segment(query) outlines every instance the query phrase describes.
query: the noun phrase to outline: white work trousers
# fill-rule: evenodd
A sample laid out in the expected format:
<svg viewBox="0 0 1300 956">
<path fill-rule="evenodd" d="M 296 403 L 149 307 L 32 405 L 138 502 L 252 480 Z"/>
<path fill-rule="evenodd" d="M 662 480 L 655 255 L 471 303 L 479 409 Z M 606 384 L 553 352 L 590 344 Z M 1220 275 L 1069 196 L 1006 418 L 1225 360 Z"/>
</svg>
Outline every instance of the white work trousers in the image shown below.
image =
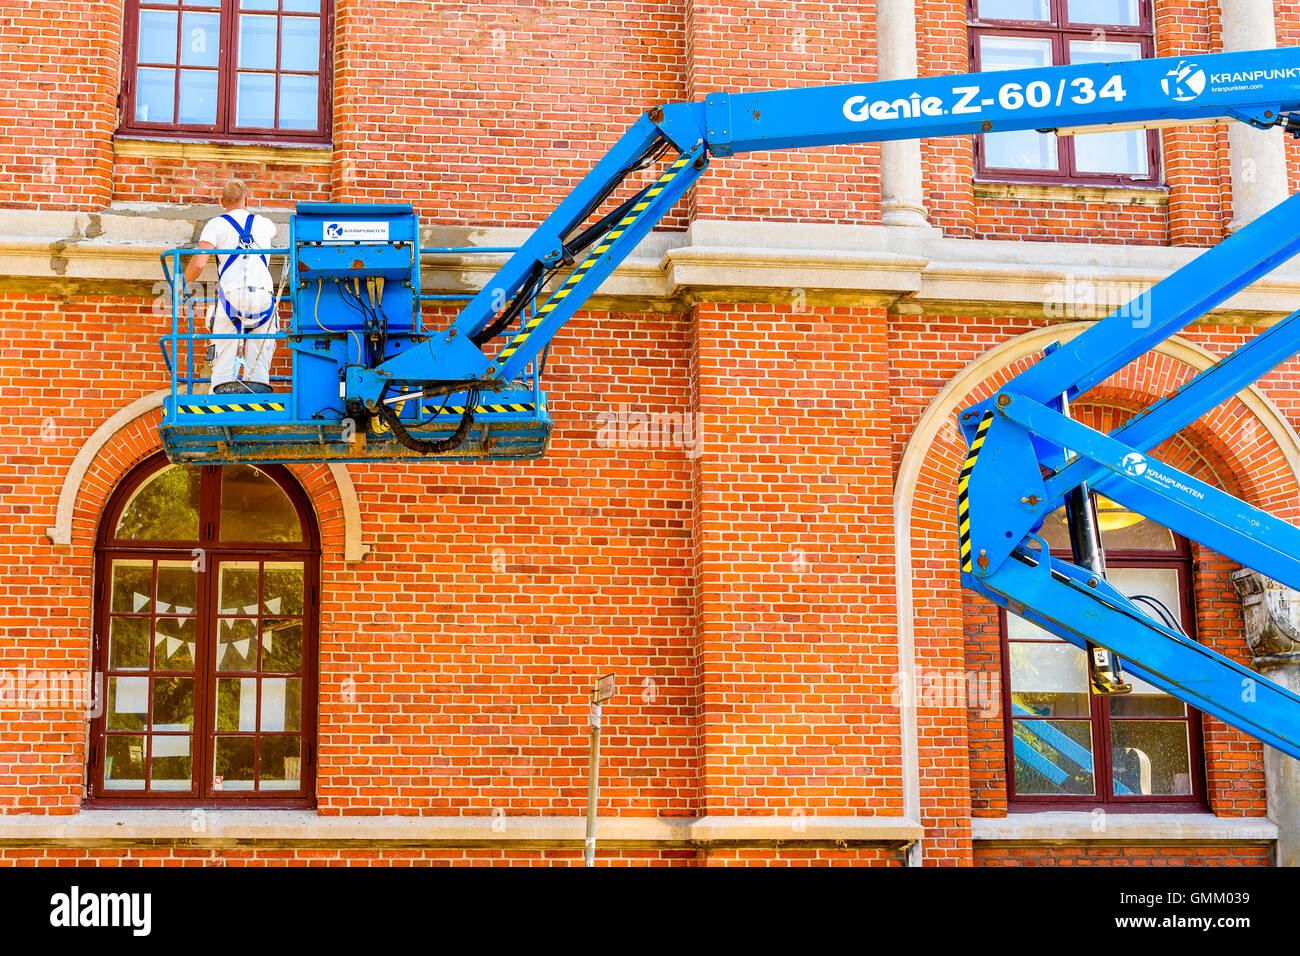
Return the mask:
<svg viewBox="0 0 1300 956">
<path fill-rule="evenodd" d="M 245 339 L 224 339 L 215 341 L 215 354 L 211 378 L 212 388 L 242 377 L 245 381 L 269 384 L 270 372 L 276 340 L 262 337 L 276 333 L 278 324 L 274 315 L 257 328 L 249 331 L 250 337 Z M 227 313 L 224 303 L 218 303 L 212 331 L 219 334 L 240 332 Z M 243 352 L 243 375 L 239 376 L 238 359 L 241 348 Z M 255 304 L 252 300 L 262 297 L 249 295 L 249 305 Z M 265 308 L 269 305 L 270 296 L 266 295 L 267 302 L 260 307 Z"/>
</svg>

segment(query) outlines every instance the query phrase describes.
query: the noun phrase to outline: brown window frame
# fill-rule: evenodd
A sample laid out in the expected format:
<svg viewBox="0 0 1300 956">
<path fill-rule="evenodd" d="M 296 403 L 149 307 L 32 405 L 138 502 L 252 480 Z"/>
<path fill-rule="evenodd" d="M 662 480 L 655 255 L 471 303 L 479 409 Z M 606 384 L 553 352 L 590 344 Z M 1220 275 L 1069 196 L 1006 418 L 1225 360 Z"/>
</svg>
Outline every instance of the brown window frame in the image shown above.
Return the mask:
<svg viewBox="0 0 1300 956">
<path fill-rule="evenodd" d="M 1095 29 L 1103 30 L 1119 39 L 1138 42 L 1142 50 L 1142 58 L 1154 57 L 1154 25 L 1152 0 L 1139 0 L 1139 25 L 1072 24 L 1067 21 L 1067 0 L 1049 0 L 1051 21 L 1000 20 L 979 17 L 977 0 L 967 0 L 968 52 L 971 71 L 982 71 L 979 38 L 986 35 L 1017 36 L 1051 39 L 1054 65 L 1068 65 L 1067 54 L 1069 40 L 1093 39 Z M 985 162 L 984 136 L 974 136 L 975 179 L 981 182 L 1031 185 L 1108 186 L 1135 188 L 1158 188 L 1164 185 L 1159 131 L 1146 130 L 1149 172 L 1144 176 L 1081 172 L 1076 171 L 1074 136 L 1057 136 L 1057 170 L 1022 170 L 987 166 Z"/>
<path fill-rule="evenodd" d="M 1185 812 L 1191 809 L 1208 809 L 1202 718 L 1200 711 L 1184 703 L 1187 716 L 1191 793 L 1186 795 L 1123 796 L 1114 794 L 1110 728 L 1109 697 L 1090 694 L 1090 720 L 1093 737 L 1093 770 L 1096 792 L 1091 795 L 1065 794 L 1017 794 L 1015 787 L 1014 729 L 1012 709 L 1009 640 L 1006 611 L 999 609 L 1002 694 L 1007 805 L 1009 812 L 1029 812 L 1045 810 L 1092 810 L 1100 807 L 1121 812 Z M 1177 570 L 1182 618 L 1188 637 L 1197 640 L 1194 594 L 1194 561 L 1190 543 L 1172 531 L 1175 547 L 1171 550 L 1105 549 L 1106 566 L 1113 568 L 1152 568 Z M 1054 549 L 1053 556 L 1070 561 L 1070 552 Z M 1124 717 L 1123 720 L 1154 720 L 1171 718 L 1144 718 Z"/>
<path fill-rule="evenodd" d="M 318 129 L 309 131 L 235 126 L 235 113 L 239 0 L 220 0 L 221 32 L 218 62 L 218 98 L 215 125 L 140 122 L 135 119 L 135 82 L 138 63 L 140 4 L 150 5 L 149 0 L 125 0 L 121 85 L 119 93 L 119 136 L 157 138 L 226 144 L 287 145 L 329 145 L 332 141 L 332 84 L 334 0 L 321 0 L 320 22 L 321 44 L 318 65 Z M 280 2 L 274 10 L 250 10 L 245 12 L 264 15 L 285 15 Z M 213 12 L 213 8 L 181 6 L 187 12 Z M 284 34 L 280 32 L 277 36 L 277 67 Z M 282 71 L 277 68 L 274 75 L 298 71 Z"/>
<path fill-rule="evenodd" d="M 101 713 L 91 721 L 86 806 L 98 808 L 188 807 L 234 808 L 238 807 L 312 809 L 316 804 L 318 721 L 320 579 L 321 552 L 319 530 L 305 493 L 283 465 L 255 466 L 277 483 L 293 504 L 303 530 L 302 542 L 267 544 L 219 540 L 221 466 L 201 466 L 199 536 L 197 541 L 141 541 L 116 539 L 113 534 L 122 510 L 135 491 L 170 463 L 162 452 L 137 465 L 115 489 L 102 513 L 96 548 L 92 651 L 94 671 L 102 680 Z M 187 792 L 109 790 L 104 787 L 107 723 L 108 622 L 110 607 L 108 573 L 114 558 L 193 560 L 196 549 L 201 549 L 206 565 L 199 578 L 194 665 L 194 712 L 191 791 Z M 302 560 L 304 569 L 303 645 L 301 712 L 303 752 L 298 791 L 215 791 L 210 771 L 214 750 L 213 710 L 218 670 L 213 664 L 217 619 L 210 611 L 215 605 L 218 574 L 211 573 L 220 562 L 234 560 Z"/>
</svg>

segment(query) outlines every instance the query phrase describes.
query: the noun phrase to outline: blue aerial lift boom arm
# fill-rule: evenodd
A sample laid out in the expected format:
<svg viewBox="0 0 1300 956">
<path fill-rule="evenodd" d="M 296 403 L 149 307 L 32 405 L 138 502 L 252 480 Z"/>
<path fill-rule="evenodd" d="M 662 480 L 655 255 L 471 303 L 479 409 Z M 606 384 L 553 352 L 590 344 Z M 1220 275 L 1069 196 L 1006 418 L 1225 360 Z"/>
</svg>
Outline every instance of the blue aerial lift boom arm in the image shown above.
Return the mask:
<svg viewBox="0 0 1300 956">
<path fill-rule="evenodd" d="M 165 409 L 163 440 L 174 460 L 200 461 L 468 459 L 537 457 L 545 450 L 551 427 L 538 381 L 550 340 L 716 158 L 753 151 L 1024 130 L 1067 132 L 1233 121 L 1300 134 L 1300 50 L 1290 48 L 708 96 L 701 102 L 656 106 L 634 124 L 445 328 L 428 329 L 420 319 L 419 235 L 410 207 L 299 206 L 291 241 L 293 391 L 250 401 L 178 392 L 178 370 Z M 1126 306 L 1055 349 L 961 418 L 970 451 L 957 486 L 963 585 L 1095 655 L 1094 689 L 1124 691 L 1115 654 L 1139 677 L 1295 756 L 1300 756 L 1300 698 L 1185 636 L 1107 583 L 1096 533 L 1087 531 L 1093 491 L 1296 588 L 1300 588 L 1300 530 L 1148 456 L 1150 449 L 1300 350 L 1300 311 L 1107 435 L 1069 419 L 1069 402 L 1300 251 L 1300 197 L 1293 197 L 1146 292 L 1140 327 Z M 1064 502 L 1070 516 L 1074 563 L 1054 558 L 1038 533 L 1045 518 Z M 178 369 L 180 348 L 206 334 L 181 334 L 176 314 L 163 351 Z M 618 190 L 635 171 L 654 167 L 659 174 L 647 185 L 618 201 Z M 1038 762 L 1049 779 L 1065 772 L 1050 760 Z"/>
</svg>

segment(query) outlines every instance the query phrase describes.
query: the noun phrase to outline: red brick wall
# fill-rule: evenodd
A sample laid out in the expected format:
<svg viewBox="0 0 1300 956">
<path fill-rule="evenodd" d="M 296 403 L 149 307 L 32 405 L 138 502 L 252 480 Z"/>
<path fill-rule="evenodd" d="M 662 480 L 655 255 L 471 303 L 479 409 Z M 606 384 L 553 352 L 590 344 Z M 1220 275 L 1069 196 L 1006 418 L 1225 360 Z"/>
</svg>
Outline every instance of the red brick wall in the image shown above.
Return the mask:
<svg viewBox="0 0 1300 956">
<path fill-rule="evenodd" d="M 98 210 L 109 202 L 112 159 L 110 138 L 116 125 L 117 78 L 120 62 L 121 4 L 112 0 L 87 0 L 65 3 L 48 0 L 14 0 L 6 5 L 0 24 L 0 183 L 4 186 L 0 207 L 81 209 Z"/>
<path fill-rule="evenodd" d="M 621 693 L 607 706 L 603 810 L 622 815 L 903 815 L 895 556 L 901 542 L 912 547 L 915 659 L 920 675 L 978 677 L 998 671 L 998 626 L 988 607 L 961 591 L 955 563 L 954 483 L 965 449 L 951 420 L 925 452 L 906 539 L 895 539 L 894 496 L 904 449 L 930 403 L 972 360 L 1044 319 L 892 314 L 884 308 L 700 302 L 666 314 L 584 313 L 560 334 L 550 355 L 548 389 L 557 431 L 548 458 L 528 465 L 352 467 L 370 557 L 344 563 L 342 502 L 325 467 L 294 469 L 314 504 L 323 537 L 319 805 L 321 814 L 577 814 L 585 808 L 585 693 L 594 676 L 615 670 Z M 221 177 L 241 174 L 268 205 L 308 199 L 415 202 L 425 222 L 470 226 L 534 224 L 646 106 L 708 93 L 873 78 L 877 68 L 872 4 L 715 0 L 563 3 L 338 2 L 332 165 L 167 158 L 112 157 L 120 17 L 117 6 L 40 3 L 19 4 L 0 35 L 0 174 L 18 207 L 100 210 L 110 201 L 209 202 Z M 9 440 L 0 448 L 0 667 L 88 668 L 94 536 L 103 502 L 130 468 L 157 449 L 156 413 L 117 434 L 92 465 L 77 501 L 72 549 L 47 544 L 60 482 L 82 442 L 119 407 L 166 384 L 144 296 L 0 296 L 0 426 Z M 1230 217 L 1224 135 L 1207 129 L 1163 133 L 1168 207 L 975 198 L 969 139 L 925 143 L 925 192 L 935 223 L 951 237 L 1207 245 Z M 879 148 L 863 145 L 720 160 L 665 227 L 682 229 L 694 217 L 867 224 L 879 222 Z M 917 706 L 925 859 L 945 865 L 1036 859 L 1045 851 L 973 847 L 970 818 L 1006 812 L 1001 718 L 941 696 Z M 6 710 L 0 723 L 0 810 L 72 814 L 80 807 L 85 726 L 77 714 Z M 1286 462 L 1252 416 L 1232 402 L 1199 422 L 1177 458 L 1255 503 L 1295 520 L 1300 497 Z M 244 850 L 9 850 L 0 859 L 173 861 L 577 862 L 574 850 L 285 851 L 279 856 Z M 1264 813 L 1260 745 L 1207 719 L 1206 760 L 1212 809 L 1227 816 Z M 621 864 L 897 864 L 896 848 L 610 851 Z M 1240 615 L 1222 558 L 1197 553 L 1197 618 L 1202 640 L 1244 660 Z M 965 0 L 918 0 L 922 73 L 967 71 Z M 675 442 L 608 444 L 598 416 L 612 410 L 702 422 L 703 454 Z M 1159 53 L 1215 49 L 1212 0 L 1157 0 Z M 1131 409 L 1186 379 L 1186 369 L 1164 357 L 1142 361 L 1093 396 L 1096 407 Z M 1077 856 L 1100 861 L 1263 861 L 1263 850 L 1091 848 Z M 1268 375 L 1262 386 L 1288 419 L 1300 415 L 1300 362 Z M 1256 334 L 1249 328 L 1202 326 L 1187 337 L 1220 354 Z M 1300 2 L 1279 5 L 1282 36 L 1300 38 Z"/>
<path fill-rule="evenodd" d="M 1210 846 L 1144 847 L 1140 846 L 1092 846 L 976 847 L 975 866 L 1272 866 L 1269 848 L 1262 846 L 1222 847 Z"/>
</svg>

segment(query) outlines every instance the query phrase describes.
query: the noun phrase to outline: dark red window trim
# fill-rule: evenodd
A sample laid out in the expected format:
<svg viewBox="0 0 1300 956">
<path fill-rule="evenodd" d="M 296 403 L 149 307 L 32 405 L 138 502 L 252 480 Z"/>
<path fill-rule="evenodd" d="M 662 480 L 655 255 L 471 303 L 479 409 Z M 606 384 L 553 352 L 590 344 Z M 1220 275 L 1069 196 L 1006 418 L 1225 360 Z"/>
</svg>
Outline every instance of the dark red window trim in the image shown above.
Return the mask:
<svg viewBox="0 0 1300 956">
<path fill-rule="evenodd" d="M 318 64 L 318 130 L 294 130 L 235 126 L 235 112 L 238 0 L 220 0 L 221 32 L 218 62 L 218 101 L 214 126 L 140 122 L 135 119 L 135 82 L 138 55 L 140 7 L 142 2 L 148 7 L 151 0 L 126 0 L 124 16 L 122 78 L 119 99 L 119 135 L 228 144 L 329 145 L 332 133 L 333 0 L 321 0 L 320 22 L 321 42 Z M 267 15 L 293 15 L 293 11 L 282 11 L 282 0 L 275 10 L 248 10 L 243 12 Z M 181 10 L 194 13 L 213 12 L 213 7 L 180 6 Z M 277 65 L 283 38 L 282 33 L 277 40 Z M 170 5 L 174 0 L 157 0 Z"/>
<path fill-rule="evenodd" d="M 1141 45 L 1143 58 L 1154 56 L 1154 24 L 1151 0 L 1139 0 L 1139 26 L 1067 23 L 1067 0 L 1049 0 L 1051 22 L 1000 20 L 978 16 L 977 0 L 967 0 L 969 62 L 971 71 L 981 71 L 980 36 L 987 35 L 1037 37 L 1052 40 L 1053 64 L 1067 64 L 1066 53 L 1068 40 L 1093 39 L 1095 30 L 1104 30 L 1108 39 L 1112 34 L 1116 40 L 1135 40 Z M 1130 176 L 1076 171 L 1074 138 L 1070 136 L 1057 137 L 1058 169 L 1049 171 L 998 168 L 986 166 L 983 135 L 974 137 L 975 175 L 978 182 L 1022 184 L 1026 185 L 1109 186 L 1133 188 L 1157 188 L 1163 185 L 1159 134 L 1157 130 L 1147 130 L 1148 172 L 1147 176 Z"/>
<path fill-rule="evenodd" d="M 1009 644 L 1006 612 L 999 609 L 1002 695 L 1007 804 L 1009 812 L 1030 812 L 1038 810 L 1092 810 L 1103 806 L 1110 810 L 1129 812 L 1186 812 L 1189 808 L 1208 809 L 1201 712 L 1187 706 L 1189 757 L 1192 791 L 1189 795 L 1122 796 L 1113 793 L 1110 723 L 1108 698 L 1096 695 L 1090 697 L 1096 793 L 1090 795 L 1064 794 L 1019 795 L 1016 791 Z M 1151 568 L 1172 569 L 1178 571 L 1182 618 L 1189 637 L 1196 639 L 1193 558 L 1189 541 L 1175 534 L 1175 551 L 1106 550 L 1107 565 L 1116 568 Z M 1069 560 L 1068 552 L 1053 551 L 1054 555 Z M 1121 718 L 1125 720 L 1156 719 L 1161 718 Z"/>
<path fill-rule="evenodd" d="M 320 560 L 320 539 L 313 512 L 300 486 L 282 465 L 256 466 L 275 481 L 293 504 L 303 529 L 303 542 L 269 544 L 221 541 L 219 528 L 221 467 L 201 466 L 199 541 L 120 541 L 113 536 L 121 510 L 137 488 L 170 464 L 161 452 L 137 466 L 116 488 L 103 511 L 96 547 L 93 641 L 94 671 L 102 676 L 108 669 L 107 629 L 110 605 L 108 571 L 114 558 L 192 559 L 195 547 L 203 549 L 209 571 L 199 579 L 194 670 L 194 719 L 191 790 L 187 791 L 142 792 L 104 789 L 107 709 L 107 680 L 102 681 L 103 712 L 91 722 L 86 806 L 103 808 L 198 807 L 314 808 L 317 760 Z M 214 742 L 213 716 L 218 671 L 214 664 L 216 615 L 209 612 L 216 599 L 216 575 L 209 572 L 222 560 L 301 560 L 304 564 L 303 649 L 301 714 L 303 747 L 299 790 L 264 793 L 253 791 L 215 791 L 207 768 L 211 765 Z"/>
</svg>

